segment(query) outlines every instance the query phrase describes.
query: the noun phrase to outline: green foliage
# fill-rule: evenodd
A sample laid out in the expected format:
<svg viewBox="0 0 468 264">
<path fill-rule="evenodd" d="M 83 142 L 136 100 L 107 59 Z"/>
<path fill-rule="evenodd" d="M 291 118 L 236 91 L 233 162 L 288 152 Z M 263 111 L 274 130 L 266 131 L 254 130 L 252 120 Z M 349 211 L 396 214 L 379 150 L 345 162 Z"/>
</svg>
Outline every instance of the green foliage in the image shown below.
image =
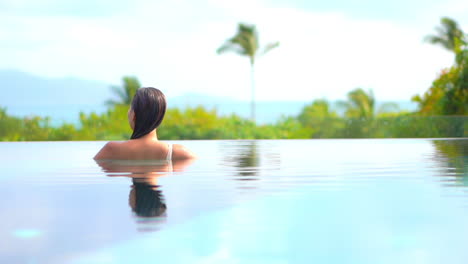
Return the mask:
<svg viewBox="0 0 468 264">
<path fill-rule="evenodd" d="M 165 119 L 158 131 L 159 138 L 165 140 L 198 139 L 289 139 L 312 138 L 349 138 L 444 137 L 468 137 L 468 116 L 418 116 L 414 114 L 404 113 L 383 114 L 370 118 L 350 118 L 339 116 L 329 107 L 329 103 L 324 100 L 317 100 L 306 106 L 297 117 L 292 116 L 280 118 L 275 124 L 257 125 L 249 120 L 236 115 L 220 116 L 216 109 L 208 110 L 202 107 L 188 108 L 183 110 L 177 109 L 168 109 Z M 130 138 L 131 132 L 127 119 L 128 106 L 118 105 L 101 114 L 92 113 L 88 114 L 80 113 L 80 123 L 78 127 L 68 124 L 57 127 L 51 127 L 49 118 L 34 117 L 20 118 L 9 116 L 5 109 L 0 108 L 0 141 L 86 140 L 126 140 Z"/>
<path fill-rule="evenodd" d="M 451 51 L 455 51 L 459 45 L 466 45 L 467 41 L 465 34 L 459 27 L 458 23 L 452 19 L 447 17 L 443 17 L 440 22 L 441 24 L 440 26 L 435 28 L 437 35 L 430 35 L 426 37 L 426 41 L 431 43 L 440 45 L 446 49 Z"/>
<path fill-rule="evenodd" d="M 425 92 L 423 96 L 416 95 L 411 99 L 419 104 L 419 113 L 425 115 L 464 115 L 468 114 L 468 55 L 467 38 L 456 22 L 448 18 L 441 19 L 442 27 L 437 29 L 439 35 L 435 36 L 430 36 L 429 41 L 435 44 L 440 44 L 447 49 L 454 52 L 455 56 L 455 64 L 451 67 L 442 71 L 438 78 L 433 83 L 429 90 Z"/>
<path fill-rule="evenodd" d="M 323 99 L 319 99 L 321 100 L 316 100 L 310 104 L 305 106 L 300 113 L 297 118 L 303 127 L 309 128 L 310 134 L 305 138 L 335 138 L 340 136 L 336 133 L 339 131 L 345 126 L 342 120 L 335 111 L 332 111 L 329 102 Z"/>
<path fill-rule="evenodd" d="M 348 101 L 342 103 L 346 110 L 345 115 L 350 118 L 368 119 L 372 119 L 374 117 L 375 109 L 375 99 L 372 92 L 366 93 L 363 89 L 359 88 L 353 90 L 348 93 Z"/>
<path fill-rule="evenodd" d="M 53 129 L 50 125 L 50 118 L 46 117 L 44 118 L 36 116 L 29 116 L 21 119 L 21 118 L 14 117 L 7 115 L 7 112 L 5 108 L 0 108 L 0 141 L 24 141 L 47 140 L 51 140 L 49 134 Z"/>
<path fill-rule="evenodd" d="M 429 90 L 425 92 L 423 96 L 415 96 L 411 99 L 419 104 L 419 113 L 423 115 L 468 115 L 468 56 L 462 64 L 453 66 L 448 69 L 443 71 L 433 83 Z"/>
<path fill-rule="evenodd" d="M 128 106 L 122 105 L 117 105 L 107 111 L 107 112 L 100 115 L 93 113 L 87 115 L 83 113 L 80 113 L 80 128 L 77 132 L 76 136 L 77 140 L 116 140 L 129 139 L 131 135 L 131 130 L 128 124 L 127 117 Z"/>
</svg>

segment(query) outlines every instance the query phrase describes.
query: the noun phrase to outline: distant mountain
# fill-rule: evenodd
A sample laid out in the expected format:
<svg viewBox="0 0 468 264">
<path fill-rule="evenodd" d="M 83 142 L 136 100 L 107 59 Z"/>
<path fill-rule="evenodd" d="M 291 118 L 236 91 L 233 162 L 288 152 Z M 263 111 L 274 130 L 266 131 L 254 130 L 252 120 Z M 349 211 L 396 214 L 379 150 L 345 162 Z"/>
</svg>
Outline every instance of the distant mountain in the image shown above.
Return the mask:
<svg viewBox="0 0 468 264">
<path fill-rule="evenodd" d="M 73 78 L 60 78 L 54 79 L 44 78 L 20 71 L 8 70 L 0 70 L 0 106 L 12 107 L 25 106 L 78 105 L 102 105 L 104 101 L 108 99 L 112 96 L 109 84 L 103 82 L 84 80 Z"/>
</svg>

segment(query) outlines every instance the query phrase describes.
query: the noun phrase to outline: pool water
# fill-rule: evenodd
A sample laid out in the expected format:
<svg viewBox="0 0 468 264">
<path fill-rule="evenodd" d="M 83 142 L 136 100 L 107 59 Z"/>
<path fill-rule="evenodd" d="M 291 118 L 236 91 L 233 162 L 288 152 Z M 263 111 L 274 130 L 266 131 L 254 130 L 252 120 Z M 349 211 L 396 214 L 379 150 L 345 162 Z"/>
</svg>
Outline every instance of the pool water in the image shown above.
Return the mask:
<svg viewBox="0 0 468 264">
<path fill-rule="evenodd" d="M 0 143 L 1 172 L 0 177 L 0 220 L 0 263 L 380 263 L 467 263 L 468 256 L 468 139 L 377 139 L 361 140 L 272 140 L 250 141 L 179 141 L 198 154 L 199 158 L 194 162 L 124 161 L 104 161 L 97 163 L 91 158 L 106 142 L 22 142 Z"/>
</svg>

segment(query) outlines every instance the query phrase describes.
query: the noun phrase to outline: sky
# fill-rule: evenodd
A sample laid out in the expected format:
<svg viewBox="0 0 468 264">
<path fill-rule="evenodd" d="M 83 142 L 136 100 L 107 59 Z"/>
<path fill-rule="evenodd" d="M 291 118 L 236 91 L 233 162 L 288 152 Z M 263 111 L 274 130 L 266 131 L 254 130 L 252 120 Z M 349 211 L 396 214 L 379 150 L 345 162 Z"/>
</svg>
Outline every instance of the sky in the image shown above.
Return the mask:
<svg viewBox="0 0 468 264">
<path fill-rule="evenodd" d="M 423 37 L 433 33 L 442 16 L 449 16 L 457 21 L 468 32 L 468 3 L 460 0 L 403 0 L 387 1 L 365 0 L 335 0 L 331 1 L 305 0 L 240 0 L 236 1 L 218 0 L 175 0 L 171 1 L 137 0 L 132 1 L 106 0 L 0 0 L 0 69 L 18 70 L 49 78 L 72 77 L 118 84 L 123 76 L 130 75 L 138 77 L 143 86 L 155 86 L 171 97 L 194 93 L 250 100 L 250 67 L 248 59 L 234 54 L 216 55 L 216 50 L 225 40 L 234 35 L 239 22 L 255 24 L 259 32 L 260 45 L 279 40 L 280 46 L 256 60 L 255 71 L 256 99 L 260 101 L 285 100 L 303 101 L 324 98 L 331 100 L 344 99 L 349 91 L 358 87 L 373 91 L 378 100 L 406 100 L 427 90 L 440 71 L 453 63 L 453 55 L 442 48 L 425 42 Z"/>
</svg>

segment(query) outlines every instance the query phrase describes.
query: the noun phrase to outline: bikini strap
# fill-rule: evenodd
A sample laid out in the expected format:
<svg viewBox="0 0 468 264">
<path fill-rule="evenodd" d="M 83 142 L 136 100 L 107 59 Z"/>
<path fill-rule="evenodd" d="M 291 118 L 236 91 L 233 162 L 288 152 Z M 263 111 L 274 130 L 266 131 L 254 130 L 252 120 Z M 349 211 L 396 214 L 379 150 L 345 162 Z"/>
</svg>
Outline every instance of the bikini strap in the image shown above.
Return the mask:
<svg viewBox="0 0 468 264">
<path fill-rule="evenodd" d="M 166 159 L 168 161 L 172 161 L 172 160 L 173 145 L 172 144 L 168 144 L 168 151 Z"/>
</svg>

